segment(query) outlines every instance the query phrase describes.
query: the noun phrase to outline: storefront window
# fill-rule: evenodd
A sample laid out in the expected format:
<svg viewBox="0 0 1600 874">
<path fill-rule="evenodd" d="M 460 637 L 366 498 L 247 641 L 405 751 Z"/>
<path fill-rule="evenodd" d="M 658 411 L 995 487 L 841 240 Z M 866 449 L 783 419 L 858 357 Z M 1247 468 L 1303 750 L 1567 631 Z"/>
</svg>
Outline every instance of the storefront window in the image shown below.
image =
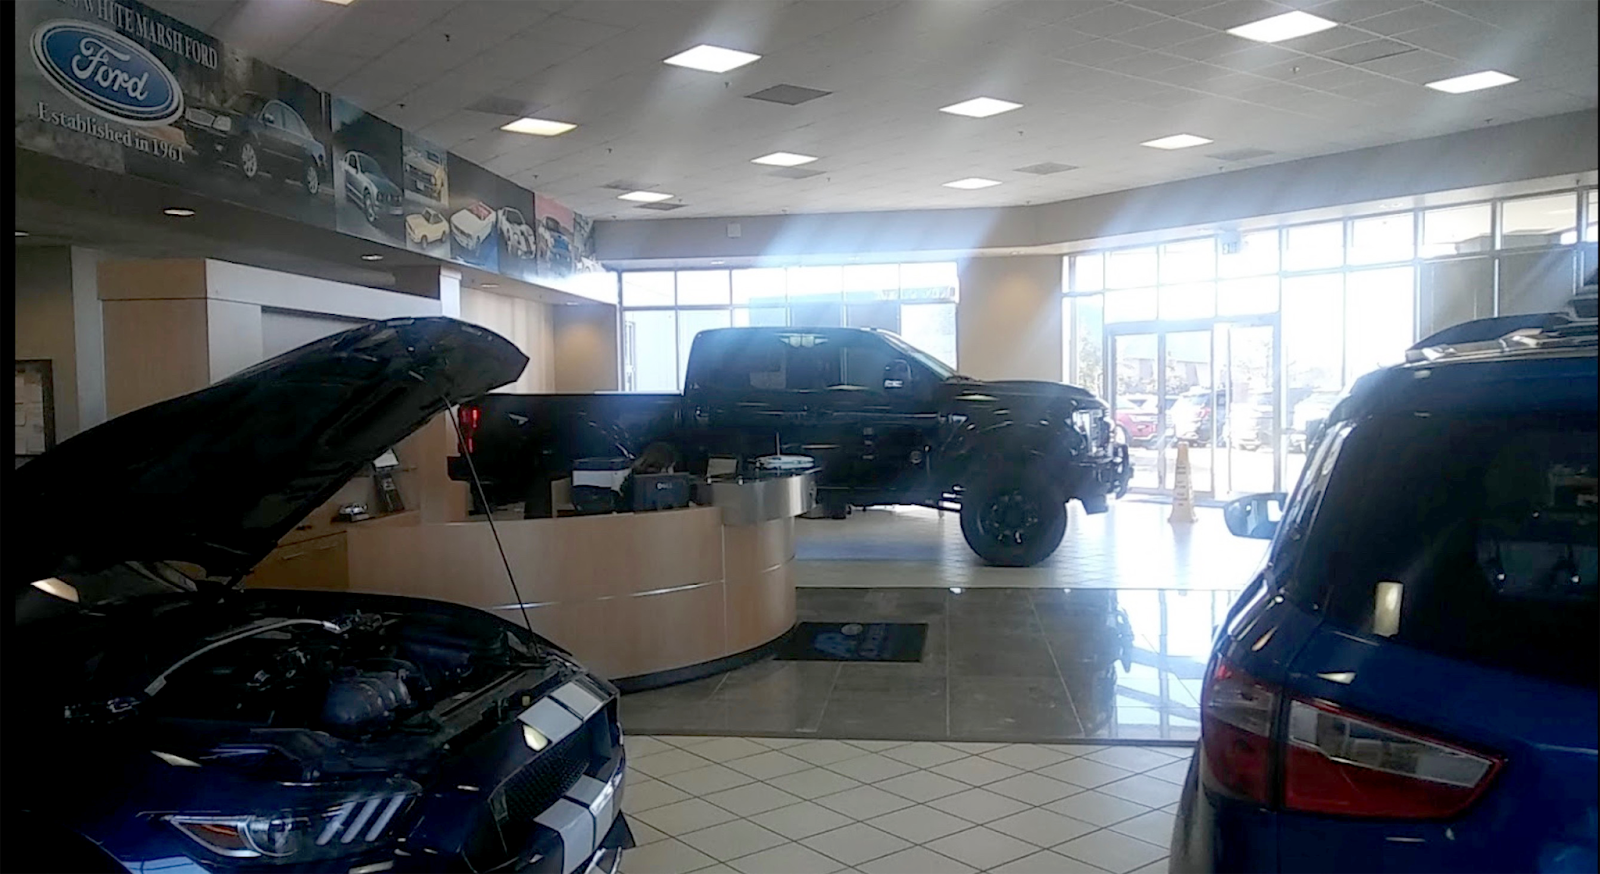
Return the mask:
<svg viewBox="0 0 1600 874">
<path fill-rule="evenodd" d="M 1219 256 L 1218 276 L 1229 278 L 1275 274 L 1279 271 L 1279 234 L 1277 230 L 1244 233 L 1234 242 L 1223 242 Z"/>
<path fill-rule="evenodd" d="M 1323 269 L 1340 266 L 1343 262 L 1344 228 L 1342 221 L 1288 228 L 1285 237 L 1284 269 L 1292 271 Z"/>
<path fill-rule="evenodd" d="M 1487 251 L 1491 243 L 1491 205 L 1485 203 L 1453 208 L 1430 210 L 1423 214 L 1423 239 L 1422 256 L 1428 258 Z"/>
<path fill-rule="evenodd" d="M 732 299 L 735 305 L 762 306 L 762 305 L 782 307 L 786 302 L 786 273 L 783 267 L 777 268 L 756 268 L 735 270 L 731 272 Z"/>
<path fill-rule="evenodd" d="M 1565 245 L 1575 243 L 1577 239 L 1577 200 L 1571 193 L 1506 201 L 1501 204 L 1501 248 L 1518 248 L 1536 246 Z"/>
<path fill-rule="evenodd" d="M 1107 289 L 1121 289 L 1154 286 L 1157 281 L 1157 257 L 1155 248 L 1146 248 L 1112 251 L 1106 256 L 1105 285 Z"/>
<path fill-rule="evenodd" d="M 1074 311 L 1072 321 L 1075 333 L 1076 361 L 1076 384 L 1095 392 L 1098 396 L 1105 397 L 1103 336 L 1105 323 L 1103 298 L 1099 295 L 1090 295 L 1071 300 Z"/>
<path fill-rule="evenodd" d="M 1107 323 L 1115 323 L 1156 320 L 1158 311 L 1157 288 L 1149 288 L 1109 290 L 1104 294 L 1104 318 Z"/>
<path fill-rule="evenodd" d="M 626 272 L 621 275 L 622 302 L 624 307 L 661 306 L 669 307 L 674 305 L 674 272 Z"/>
<path fill-rule="evenodd" d="M 1592 189 L 1586 192 L 1585 225 L 1583 237 L 1585 242 L 1600 242 L 1600 215 L 1600 190 Z"/>
<path fill-rule="evenodd" d="M 957 362 L 956 313 L 954 304 L 931 303 L 927 304 L 908 304 L 900 307 L 900 335 L 911 345 L 928 353 L 954 368 Z"/>
<path fill-rule="evenodd" d="M 1180 285 L 1161 285 L 1159 292 L 1159 317 L 1164 320 L 1181 320 L 1210 318 L 1216 314 L 1216 285 L 1212 282 L 1199 282 Z"/>
<path fill-rule="evenodd" d="M 676 373 L 677 381 L 673 388 L 674 390 L 683 384 L 694 336 L 707 329 L 730 327 L 731 323 L 730 312 L 725 309 L 710 309 L 708 310 L 680 310 L 677 314 L 677 326 L 678 336 Z"/>
<path fill-rule="evenodd" d="M 711 305 L 727 306 L 730 299 L 729 275 L 727 270 L 707 270 L 705 271 L 682 271 L 677 274 L 677 305 L 682 306 Z"/>
<path fill-rule="evenodd" d="M 1076 292 L 1097 291 L 1104 289 L 1105 279 L 1104 256 L 1100 253 L 1071 256 L 1074 267 L 1071 289 Z"/>
<path fill-rule="evenodd" d="M 1405 350 L 1414 342 L 1414 269 L 1409 265 L 1405 267 L 1350 272 L 1345 276 L 1345 317 L 1345 385 L 1371 370 L 1403 362 Z"/>
<path fill-rule="evenodd" d="M 1412 212 L 1402 214 L 1352 220 L 1349 259 L 1351 265 L 1365 265 L 1412 260 L 1415 252 L 1415 218 Z"/>
<path fill-rule="evenodd" d="M 841 286 L 847 300 L 851 302 L 862 300 L 893 300 L 899 296 L 900 284 L 900 270 L 898 264 L 875 264 L 871 265 L 848 265 L 842 268 Z"/>
<path fill-rule="evenodd" d="M 1216 242 L 1212 237 L 1163 245 L 1160 250 L 1160 281 L 1162 285 L 1182 283 L 1193 283 L 1213 279 L 1216 272 Z"/>
<path fill-rule="evenodd" d="M 1279 279 L 1276 275 L 1240 279 L 1224 280 L 1217 284 L 1217 311 L 1219 315 L 1228 316 L 1259 314 L 1269 314 L 1277 311 L 1279 304 L 1278 293 Z"/>
<path fill-rule="evenodd" d="M 623 347 L 624 369 L 623 390 L 643 392 L 669 392 L 678 390 L 677 373 L 677 313 L 671 310 L 625 311 L 623 325 Z"/>
</svg>

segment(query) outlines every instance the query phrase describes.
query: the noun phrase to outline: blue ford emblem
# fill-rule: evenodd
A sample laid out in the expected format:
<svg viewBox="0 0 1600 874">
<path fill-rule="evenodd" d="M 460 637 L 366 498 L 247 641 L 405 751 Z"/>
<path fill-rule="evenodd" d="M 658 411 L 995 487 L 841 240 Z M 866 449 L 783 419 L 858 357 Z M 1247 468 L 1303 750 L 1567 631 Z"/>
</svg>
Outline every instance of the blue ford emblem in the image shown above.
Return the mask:
<svg viewBox="0 0 1600 874">
<path fill-rule="evenodd" d="M 164 125 L 180 115 L 184 104 L 180 85 L 174 75 L 148 50 L 111 30 L 81 21 L 59 20 L 43 23 L 34 32 L 31 43 L 33 59 L 39 68 L 61 91 L 86 108 L 98 114 L 136 126 Z"/>
</svg>

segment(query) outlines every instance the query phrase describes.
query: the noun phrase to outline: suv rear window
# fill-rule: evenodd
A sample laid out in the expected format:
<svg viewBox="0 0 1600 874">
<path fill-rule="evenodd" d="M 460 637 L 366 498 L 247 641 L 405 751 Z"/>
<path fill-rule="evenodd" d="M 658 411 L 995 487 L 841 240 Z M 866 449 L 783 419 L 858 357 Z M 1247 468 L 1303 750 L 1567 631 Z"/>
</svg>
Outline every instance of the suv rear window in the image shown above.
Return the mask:
<svg viewBox="0 0 1600 874">
<path fill-rule="evenodd" d="M 1597 539 L 1596 420 L 1592 411 L 1583 416 L 1539 415 L 1493 417 L 1381 416 L 1359 423 L 1345 436 L 1298 561 L 1296 589 L 1322 593 L 1328 620 L 1357 632 L 1378 635 L 1442 655 L 1569 683 L 1594 686 L 1597 678 Z"/>
</svg>

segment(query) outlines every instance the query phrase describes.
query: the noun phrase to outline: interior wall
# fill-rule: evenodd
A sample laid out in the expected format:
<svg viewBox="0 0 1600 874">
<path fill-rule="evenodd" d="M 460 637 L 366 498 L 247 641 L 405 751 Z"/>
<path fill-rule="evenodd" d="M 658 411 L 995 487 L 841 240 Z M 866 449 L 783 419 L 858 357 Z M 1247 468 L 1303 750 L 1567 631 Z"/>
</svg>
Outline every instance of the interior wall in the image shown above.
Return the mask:
<svg viewBox="0 0 1600 874">
<path fill-rule="evenodd" d="M 71 248 L 63 246 L 39 247 L 14 247 L 15 305 L 14 314 L 15 358 L 20 359 L 49 359 L 52 363 L 52 388 L 54 399 L 57 442 L 81 430 L 77 388 L 76 331 L 72 277 Z"/>
<path fill-rule="evenodd" d="M 288 310 L 261 308 L 261 353 L 263 359 L 268 359 L 303 345 L 362 324 L 362 320 Z"/>
<path fill-rule="evenodd" d="M 552 307 L 554 342 L 553 391 L 577 393 L 619 390 L 620 352 L 618 338 L 618 312 L 615 306 L 597 304 Z"/>
<path fill-rule="evenodd" d="M 1052 255 L 970 258 L 959 267 L 960 297 L 957 309 L 958 360 L 960 372 L 981 379 L 1032 379 L 1056 382 L 1062 381 L 1061 257 Z"/>
<path fill-rule="evenodd" d="M 511 393 L 548 393 L 554 391 L 554 337 L 550 305 L 522 298 L 496 294 L 476 288 L 462 287 L 460 291 L 460 318 L 491 330 L 509 340 L 528 356 L 529 362 L 519 379 L 496 390 Z"/>
</svg>

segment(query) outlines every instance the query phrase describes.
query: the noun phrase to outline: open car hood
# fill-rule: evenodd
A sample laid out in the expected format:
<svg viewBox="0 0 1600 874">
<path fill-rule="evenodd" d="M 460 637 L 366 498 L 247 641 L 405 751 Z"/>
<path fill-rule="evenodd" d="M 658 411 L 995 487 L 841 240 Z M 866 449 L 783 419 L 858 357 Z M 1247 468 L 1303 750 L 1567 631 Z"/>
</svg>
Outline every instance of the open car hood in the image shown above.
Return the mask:
<svg viewBox="0 0 1600 874">
<path fill-rule="evenodd" d="M 97 570 L 124 561 L 172 561 L 198 564 L 211 576 L 242 577 L 275 547 L 276 542 L 370 462 L 446 408 L 516 379 L 528 360 L 509 340 L 453 318 L 433 317 L 377 321 L 302 346 L 192 393 L 133 411 L 81 433 L 15 471 L 6 492 L 9 507 L 6 585 L 13 589 L 47 577 Z"/>
</svg>

